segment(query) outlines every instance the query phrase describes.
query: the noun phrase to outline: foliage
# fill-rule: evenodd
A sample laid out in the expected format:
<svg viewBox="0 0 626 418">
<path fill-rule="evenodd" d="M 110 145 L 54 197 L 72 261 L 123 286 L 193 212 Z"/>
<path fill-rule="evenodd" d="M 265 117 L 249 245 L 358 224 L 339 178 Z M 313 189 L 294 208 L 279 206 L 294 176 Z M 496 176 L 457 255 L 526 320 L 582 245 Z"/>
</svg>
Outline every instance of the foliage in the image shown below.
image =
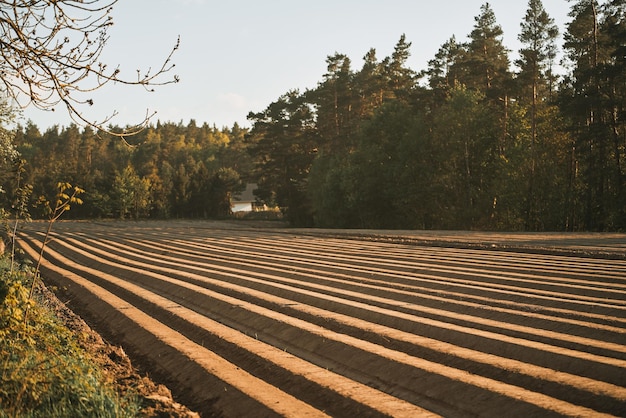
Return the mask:
<svg viewBox="0 0 626 418">
<path fill-rule="evenodd" d="M 502 43 L 503 30 L 497 23 L 496 17 L 488 2 L 481 6 L 479 15 L 475 17 L 475 25 L 469 36 L 469 41 L 460 52 L 458 58 L 453 65 L 457 67 L 460 83 L 472 89 L 480 90 L 490 99 L 496 101 L 504 97 L 504 93 L 511 78 L 509 67 L 508 51 Z"/>
<path fill-rule="evenodd" d="M 123 219 L 130 215 L 135 219 L 146 213 L 150 205 L 150 183 L 148 179 L 139 177 L 133 167 L 129 165 L 122 172 L 115 175 L 113 186 L 113 199 L 116 204 L 119 217 Z"/>
<path fill-rule="evenodd" d="M 17 147 L 27 165 L 22 182 L 33 185 L 33 197 L 54 193 L 59 179 L 64 179 L 86 191 L 81 196 L 83 203 L 63 216 L 70 218 L 145 218 L 196 217 L 200 218 L 226 216 L 230 210 L 228 198 L 239 190 L 242 182 L 252 182 L 250 157 L 246 153 L 244 136 L 246 131 L 235 124 L 232 128 L 217 129 L 206 124 L 198 127 L 192 119 L 187 125 L 167 123 L 153 125 L 129 139 L 131 147 L 113 137 L 88 129 L 81 130 L 74 125 L 61 129 L 55 126 L 42 133 L 31 123 L 19 128 L 14 136 Z M 5 199 L 4 206 L 10 205 Z"/>
<path fill-rule="evenodd" d="M 16 262 L 15 236 L 19 221 L 29 219 L 27 203 L 32 189 L 21 181 L 25 166 L 13 143 L 13 136 L 2 130 L 4 141 L 1 145 L 2 157 L 0 163 L 6 176 L 3 180 L 9 205 L 0 211 L 0 219 L 6 231 L 0 233 L 0 292 L 0 416 L 47 417 L 58 417 L 109 416 L 114 417 L 135 416 L 141 407 L 138 401 L 132 394 L 120 396 L 100 371 L 90 357 L 80 346 L 76 335 L 59 323 L 53 314 L 35 300 L 35 285 L 38 278 L 39 260 L 35 270 Z M 54 222 L 73 205 L 82 203 L 78 196 L 83 190 L 66 183 L 59 183 L 52 203 L 46 198 L 39 199 L 49 220 L 49 228 L 44 243 Z M 4 242 L 5 236 L 11 240 L 12 247 L 5 253 Z"/>
<path fill-rule="evenodd" d="M 57 191 L 53 199 L 54 205 L 43 195 L 39 197 L 38 204 L 43 210 L 43 214 L 48 218 L 50 222 L 54 222 L 60 218 L 65 212 L 70 210 L 73 205 L 79 205 L 83 203 L 81 199 L 77 196 L 85 192 L 84 190 L 67 182 L 59 182 L 57 185 Z"/>
<path fill-rule="evenodd" d="M 19 158 L 20 155 L 14 143 L 15 134 L 3 126 L 8 122 L 12 121 L 14 116 L 12 111 L 6 102 L 0 102 L 0 194 L 7 192 L 3 187 L 2 183 L 6 182 L 11 176 L 11 172 L 15 163 Z"/>
<path fill-rule="evenodd" d="M 562 91 L 560 104 L 570 119 L 572 134 L 572 157 L 576 165 L 570 188 L 571 200 L 578 210 L 572 211 L 571 222 L 583 225 L 587 228 L 597 230 L 622 229 L 626 227 L 625 191 L 626 187 L 626 168 L 623 163 L 626 147 L 624 137 L 626 130 L 626 121 L 624 117 L 626 106 L 626 90 L 624 86 L 624 40 L 626 36 L 626 12 L 623 1 L 611 1 L 601 5 L 595 0 L 574 1 L 570 14 L 571 19 L 565 35 L 565 52 L 572 69 Z"/>
<path fill-rule="evenodd" d="M 300 226 L 309 226 L 312 221 L 310 214 L 310 203 L 306 196 L 306 183 L 311 164 L 318 149 L 319 140 L 315 127 L 313 110 L 298 91 L 292 91 L 280 97 L 264 111 L 256 114 L 251 114 L 247 117 L 254 122 L 255 141 L 248 147 L 257 162 L 258 183 L 262 193 L 260 197 L 266 201 L 274 200 L 286 212 L 286 216 L 292 224 Z"/>
<path fill-rule="evenodd" d="M 136 416 L 141 406 L 136 398 L 131 394 L 120 396 L 97 367 L 89 354 L 80 347 L 78 337 L 59 323 L 52 313 L 29 297 L 29 278 L 33 274 L 27 269 L 18 269 L 11 272 L 9 266 L 10 260 L 3 256 L 0 260 L 0 379 L 0 416 L 45 417 L 127 417 Z M 24 321 L 28 309 L 28 321 Z"/>
</svg>

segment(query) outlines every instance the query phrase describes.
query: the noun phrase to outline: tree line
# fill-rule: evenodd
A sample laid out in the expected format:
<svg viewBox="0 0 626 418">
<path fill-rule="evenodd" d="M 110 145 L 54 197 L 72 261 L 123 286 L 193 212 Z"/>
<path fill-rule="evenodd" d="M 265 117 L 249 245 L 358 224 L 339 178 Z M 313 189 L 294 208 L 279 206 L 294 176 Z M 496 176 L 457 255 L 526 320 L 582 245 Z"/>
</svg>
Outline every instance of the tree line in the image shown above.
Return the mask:
<svg viewBox="0 0 626 418">
<path fill-rule="evenodd" d="M 54 126 L 41 133 L 36 125 L 30 123 L 17 129 L 14 140 L 20 158 L 13 170 L 19 170 L 20 163 L 24 166 L 19 177 L 21 188 L 14 175 L 5 184 L 6 193 L 0 195 L 5 207 L 16 204 L 6 200 L 15 199 L 24 185 L 30 185 L 28 192 L 34 202 L 41 196 L 52 202 L 59 181 L 67 182 L 84 190 L 81 205 L 76 205 L 63 217 L 86 218 L 191 218 L 195 217 L 210 218 L 226 217 L 230 214 L 231 194 L 245 187 L 243 173 L 250 172 L 251 160 L 244 151 L 244 136 L 247 131 L 236 124 L 231 128 L 218 129 L 205 123 L 200 127 L 192 119 L 188 124 L 176 123 L 159 123 L 151 125 L 137 134 L 121 139 L 117 134 L 123 129 L 110 127 L 112 134 L 96 131 L 91 128 L 79 129 L 75 124 L 65 128 Z M 37 209 L 31 213 L 37 216 Z"/>
<path fill-rule="evenodd" d="M 248 182 L 258 183 L 257 197 L 266 204 L 279 206 L 292 225 L 347 228 L 466 229 L 546 231 L 550 230 L 624 230 L 626 226 L 626 172 L 624 157 L 626 149 L 626 0 L 594 1 L 573 1 L 561 48 L 566 74 L 556 74 L 559 30 L 539 0 L 530 0 L 518 36 L 522 46 L 514 63 L 502 39 L 503 33 L 488 2 L 481 7 L 466 42 L 459 42 L 454 36 L 444 43 L 425 69 L 417 72 L 407 66 L 411 44 L 403 34 L 389 57 L 379 59 L 374 48 L 367 52 L 359 69 L 355 69 L 349 57 L 339 52 L 327 58 L 327 71 L 314 89 L 288 91 L 261 111 L 248 114 L 251 128 L 221 128 L 160 122 L 123 141 L 113 135 L 88 129 L 52 127 L 42 134 L 32 123 L 18 129 L 14 141 L 26 166 L 20 181 L 33 185 L 32 196 L 48 193 L 58 181 L 69 181 L 86 190 L 83 205 L 72 210 L 77 217 L 217 217 L 229 215 L 231 195 Z M 14 179 L 4 190 L 19 189 Z M 124 131 L 110 126 L 111 133 Z"/>
<path fill-rule="evenodd" d="M 519 59 L 512 63 L 502 39 L 503 32 L 488 2 L 481 7 L 467 42 L 458 42 L 454 36 L 444 43 L 424 71 L 416 72 L 407 66 L 410 44 L 402 35 L 391 56 L 378 60 L 374 48 L 364 56 L 362 67 L 356 71 L 347 55 L 337 54 L 327 57 L 328 71 L 314 90 L 287 92 L 261 112 L 250 114 L 249 146 L 254 155 L 261 196 L 276 200 L 293 224 L 326 227 L 375 228 L 434 228 L 510 230 L 623 230 L 626 226 L 626 214 L 624 153 L 626 145 L 626 67 L 626 2 L 622 0 L 599 2 L 587 0 L 573 2 L 562 46 L 567 74 L 558 78 L 555 71 L 559 30 L 539 0 L 530 0 L 521 25 Z"/>
</svg>

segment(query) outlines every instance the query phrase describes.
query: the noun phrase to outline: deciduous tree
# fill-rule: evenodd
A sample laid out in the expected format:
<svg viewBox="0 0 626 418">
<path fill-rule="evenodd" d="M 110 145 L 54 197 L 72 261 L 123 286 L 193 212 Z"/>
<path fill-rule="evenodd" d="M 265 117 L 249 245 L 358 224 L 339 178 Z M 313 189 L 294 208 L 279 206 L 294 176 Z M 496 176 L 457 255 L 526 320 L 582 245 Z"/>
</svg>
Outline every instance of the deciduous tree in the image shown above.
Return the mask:
<svg viewBox="0 0 626 418">
<path fill-rule="evenodd" d="M 103 120 L 92 120 L 84 115 L 84 107 L 94 105 L 93 92 L 108 84 L 117 83 L 140 86 L 151 90 L 153 86 L 177 82 L 179 77 L 174 76 L 170 79 L 163 79 L 163 75 L 170 72 L 174 66 L 171 61 L 172 55 L 178 47 L 178 41 L 157 71 L 138 71 L 135 79 L 122 76 L 120 66 L 102 62 L 100 57 L 108 38 L 108 29 L 113 24 L 112 11 L 117 0 L 1 0 L 0 5 L 0 84 L 6 95 L 21 107 L 32 105 L 43 110 L 54 110 L 59 107 L 66 108 L 73 120 L 82 125 L 91 125 L 103 130 L 115 115 L 115 111 Z M 119 134 L 126 135 L 145 125 L 151 115 L 147 114 L 145 120 L 139 122 L 136 127 Z"/>
</svg>

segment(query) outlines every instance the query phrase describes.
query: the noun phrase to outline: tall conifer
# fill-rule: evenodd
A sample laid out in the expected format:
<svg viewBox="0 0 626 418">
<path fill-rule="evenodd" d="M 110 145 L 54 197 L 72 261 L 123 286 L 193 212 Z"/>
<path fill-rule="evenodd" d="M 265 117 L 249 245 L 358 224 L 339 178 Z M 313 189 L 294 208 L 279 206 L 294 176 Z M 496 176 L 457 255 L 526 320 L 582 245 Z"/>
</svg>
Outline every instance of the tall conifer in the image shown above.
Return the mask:
<svg viewBox="0 0 626 418">
<path fill-rule="evenodd" d="M 552 71 L 551 67 L 556 55 L 556 39 L 558 35 L 558 28 L 545 10 L 541 0 L 529 0 L 528 7 L 525 17 L 521 24 L 521 31 L 518 37 L 523 46 L 520 50 L 520 59 L 516 62 L 520 69 L 517 79 L 521 90 L 519 98 L 522 104 L 530 106 L 530 127 L 528 180 L 526 200 L 525 217 L 526 228 L 537 229 L 536 221 L 538 209 L 536 199 L 536 169 L 538 157 L 538 142 L 542 139 L 538 138 L 538 122 L 540 111 L 539 106 L 543 109 L 547 106 L 551 94 L 552 78 Z"/>
</svg>

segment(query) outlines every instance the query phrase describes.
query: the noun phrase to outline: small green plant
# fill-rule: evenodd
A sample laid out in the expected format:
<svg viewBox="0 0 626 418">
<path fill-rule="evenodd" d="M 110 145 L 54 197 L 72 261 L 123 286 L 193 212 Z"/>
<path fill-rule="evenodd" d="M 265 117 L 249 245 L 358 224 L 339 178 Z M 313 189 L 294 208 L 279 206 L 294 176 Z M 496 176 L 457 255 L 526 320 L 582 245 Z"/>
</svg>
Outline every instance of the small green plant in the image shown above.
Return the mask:
<svg viewBox="0 0 626 418">
<path fill-rule="evenodd" d="M 28 203 L 33 189 L 32 185 L 27 184 L 25 185 L 22 184 L 22 174 L 24 173 L 26 164 L 25 160 L 19 159 L 16 164 L 16 188 L 12 206 L 14 213 L 14 221 L 12 226 L 7 225 L 10 230 L 9 234 L 11 241 L 11 248 L 10 252 L 11 256 L 11 271 L 12 273 L 15 265 L 16 246 L 15 242 L 18 226 L 20 220 L 27 221 L 31 220 L 28 208 Z"/>
<path fill-rule="evenodd" d="M 44 214 L 48 219 L 48 224 L 36 264 L 33 281 L 31 286 L 30 297 L 32 298 L 36 286 L 39 279 L 39 272 L 46 246 L 49 242 L 51 230 L 53 225 L 65 212 L 70 210 L 73 204 L 82 204 L 83 202 L 78 196 L 84 192 L 84 190 L 67 182 L 59 182 L 57 185 L 57 192 L 54 199 L 54 207 L 51 203 L 45 196 L 40 196 L 38 202 L 38 206 L 42 207 Z"/>
</svg>

